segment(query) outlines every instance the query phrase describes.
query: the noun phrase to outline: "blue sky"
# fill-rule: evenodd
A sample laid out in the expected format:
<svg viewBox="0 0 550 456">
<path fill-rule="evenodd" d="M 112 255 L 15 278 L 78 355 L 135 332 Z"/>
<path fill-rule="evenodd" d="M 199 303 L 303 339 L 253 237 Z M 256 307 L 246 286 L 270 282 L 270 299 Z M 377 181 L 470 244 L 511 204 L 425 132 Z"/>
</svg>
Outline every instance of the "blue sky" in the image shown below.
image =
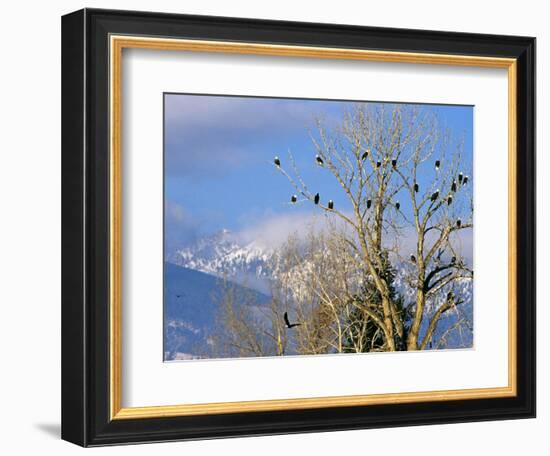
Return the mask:
<svg viewBox="0 0 550 456">
<path fill-rule="evenodd" d="M 309 131 L 314 131 L 314 118 L 319 115 L 329 123 L 337 121 L 350 102 L 312 100 L 165 94 L 165 232 L 167 250 L 184 245 L 201 236 L 211 234 L 223 228 L 236 232 L 245 231 L 266 233 L 270 227 L 298 225 L 315 210 L 306 204 L 291 205 L 287 203 L 294 191 L 288 182 L 272 165 L 274 155 L 279 156 L 284 163 L 288 161 L 288 151 L 292 152 L 304 179 L 312 190 L 319 191 L 323 200 L 333 199 L 340 209 L 347 208 L 345 199 L 338 185 L 323 168 L 314 165 L 315 153 Z M 442 126 L 449 128 L 455 138 L 464 137 L 463 164 L 467 174 L 472 174 L 473 108 L 466 106 L 422 105 L 422 109 L 433 112 Z"/>
</svg>

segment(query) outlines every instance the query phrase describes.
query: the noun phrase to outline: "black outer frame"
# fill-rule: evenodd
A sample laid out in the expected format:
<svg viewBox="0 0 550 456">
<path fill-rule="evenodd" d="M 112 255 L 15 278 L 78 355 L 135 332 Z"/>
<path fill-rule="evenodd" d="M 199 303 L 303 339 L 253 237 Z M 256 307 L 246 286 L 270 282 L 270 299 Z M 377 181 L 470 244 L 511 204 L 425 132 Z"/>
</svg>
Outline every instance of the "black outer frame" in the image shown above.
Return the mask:
<svg viewBox="0 0 550 456">
<path fill-rule="evenodd" d="M 535 417 L 535 55 L 535 38 L 489 35 L 229 18 L 90 9 L 84 9 L 62 17 L 62 438 L 82 446 L 93 446 L 129 443 L 371 428 Z M 517 221 L 517 280 L 518 305 L 517 326 L 517 396 L 513 398 L 485 399 L 344 407 L 318 409 L 110 421 L 109 412 L 109 59 L 108 38 L 110 34 L 145 35 L 149 36 L 396 51 L 518 58 L 517 123 Z"/>
</svg>

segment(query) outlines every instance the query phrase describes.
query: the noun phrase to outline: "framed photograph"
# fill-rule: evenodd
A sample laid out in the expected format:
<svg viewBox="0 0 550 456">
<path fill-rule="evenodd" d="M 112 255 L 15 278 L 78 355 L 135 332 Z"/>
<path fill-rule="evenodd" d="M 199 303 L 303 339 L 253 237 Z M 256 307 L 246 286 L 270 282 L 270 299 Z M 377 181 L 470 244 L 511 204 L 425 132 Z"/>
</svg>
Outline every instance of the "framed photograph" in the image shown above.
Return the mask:
<svg viewBox="0 0 550 456">
<path fill-rule="evenodd" d="M 535 417 L 535 38 L 86 9 L 62 17 L 62 145 L 63 211 L 62 262 L 62 438 L 82 446 Z"/>
</svg>

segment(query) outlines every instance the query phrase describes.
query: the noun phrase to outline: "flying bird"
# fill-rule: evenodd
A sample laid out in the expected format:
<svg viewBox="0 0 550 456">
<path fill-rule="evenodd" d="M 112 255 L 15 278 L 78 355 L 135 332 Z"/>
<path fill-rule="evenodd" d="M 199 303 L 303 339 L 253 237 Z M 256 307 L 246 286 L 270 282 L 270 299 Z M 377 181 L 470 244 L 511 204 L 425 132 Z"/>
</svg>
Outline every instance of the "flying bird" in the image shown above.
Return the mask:
<svg viewBox="0 0 550 456">
<path fill-rule="evenodd" d="M 290 329 L 297 326 L 301 325 L 301 323 L 295 323 L 291 324 L 288 317 L 288 314 L 285 310 L 284 315 L 284 321 L 287 328 Z"/>
<path fill-rule="evenodd" d="M 380 162 L 382 161 L 377 161 L 376 163 L 376 167 L 379 168 L 380 168 L 382 163 Z"/>
<path fill-rule="evenodd" d="M 417 194 L 419 190 L 419 186 L 418 183 L 414 183 L 414 190 Z"/>
<path fill-rule="evenodd" d="M 366 151 L 362 154 L 361 159 L 363 162 L 368 156 L 369 152 L 368 150 Z"/>
<path fill-rule="evenodd" d="M 456 222 L 456 226 L 459 228 L 461 227 L 462 223 L 460 219 L 459 218 Z"/>
<path fill-rule="evenodd" d="M 435 163 L 435 170 L 438 171 L 439 171 L 440 167 L 440 160 L 436 160 Z"/>
<path fill-rule="evenodd" d="M 451 205 L 453 200 L 452 196 L 449 196 L 447 199 L 448 206 L 449 205 Z"/>
<path fill-rule="evenodd" d="M 451 191 L 454 192 L 458 191 L 457 190 L 457 184 L 456 180 L 453 180 L 451 187 Z"/>
<path fill-rule="evenodd" d="M 466 185 L 469 179 L 469 178 L 468 176 L 464 176 L 463 181 L 463 185 Z"/>
<path fill-rule="evenodd" d="M 324 162 L 321 156 L 317 154 L 316 157 L 316 161 L 321 167 L 324 163 Z"/>
<path fill-rule="evenodd" d="M 278 156 L 277 155 L 274 159 L 274 164 L 278 167 L 282 166 L 281 165 L 281 164 L 280 160 Z"/>
<path fill-rule="evenodd" d="M 398 200 L 395 205 L 397 211 L 398 210 L 400 209 L 400 203 Z"/>
<path fill-rule="evenodd" d="M 331 210 L 334 208 L 334 204 L 332 200 L 329 200 L 328 205 L 328 209 Z"/>
<path fill-rule="evenodd" d="M 176 295 L 176 298 L 180 298 L 182 296 L 180 295 Z"/>
<path fill-rule="evenodd" d="M 291 198 L 291 203 L 293 203 L 293 204 L 297 202 L 297 195 L 292 195 Z"/>
<path fill-rule="evenodd" d="M 413 254 L 412 256 L 411 254 L 410 259 L 412 263 L 416 263 L 416 258 Z"/>
<path fill-rule="evenodd" d="M 438 199 L 439 195 L 439 189 L 435 191 L 431 196 L 430 200 L 433 202 L 434 202 Z"/>
<path fill-rule="evenodd" d="M 459 183 L 462 183 L 463 179 L 463 176 L 464 178 L 462 171 L 460 174 L 459 172 L 458 179 Z"/>
<path fill-rule="evenodd" d="M 396 168 L 397 162 L 396 158 L 395 160 L 394 158 L 391 162 L 393 168 Z"/>
<path fill-rule="evenodd" d="M 314 201 L 315 205 L 319 204 L 320 198 L 320 197 L 319 193 L 316 193 L 315 197 L 314 195 Z"/>
<path fill-rule="evenodd" d="M 366 203 L 367 210 L 368 208 L 369 210 L 372 204 L 372 200 L 370 199 L 368 199 Z"/>
</svg>

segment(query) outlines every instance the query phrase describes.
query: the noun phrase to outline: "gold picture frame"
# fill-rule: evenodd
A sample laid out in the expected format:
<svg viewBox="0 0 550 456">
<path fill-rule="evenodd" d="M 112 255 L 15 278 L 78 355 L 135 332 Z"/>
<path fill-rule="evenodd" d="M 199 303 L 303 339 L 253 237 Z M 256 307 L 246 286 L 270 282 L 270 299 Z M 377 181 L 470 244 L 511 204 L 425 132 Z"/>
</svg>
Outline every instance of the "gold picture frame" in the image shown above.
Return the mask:
<svg viewBox="0 0 550 456">
<path fill-rule="evenodd" d="M 111 216 L 111 379 L 111 416 L 113 420 L 124 419 L 166 417 L 220 413 L 228 413 L 306 409 L 310 408 L 420 402 L 428 400 L 445 401 L 455 400 L 510 397 L 516 395 L 516 297 L 516 207 L 516 98 L 517 83 L 516 76 L 517 59 L 488 57 L 343 49 L 231 42 L 119 36 L 110 36 L 111 75 Z M 292 399 L 141 407 L 121 407 L 122 365 L 121 361 L 122 299 L 121 241 L 122 233 L 121 183 L 122 141 L 121 134 L 122 108 L 122 53 L 124 49 L 145 49 L 163 51 L 176 51 L 239 54 L 325 59 L 364 60 L 368 61 L 460 66 L 507 69 L 508 78 L 508 156 L 509 182 L 508 209 L 509 276 L 508 299 L 508 387 L 437 391 Z"/>
</svg>

